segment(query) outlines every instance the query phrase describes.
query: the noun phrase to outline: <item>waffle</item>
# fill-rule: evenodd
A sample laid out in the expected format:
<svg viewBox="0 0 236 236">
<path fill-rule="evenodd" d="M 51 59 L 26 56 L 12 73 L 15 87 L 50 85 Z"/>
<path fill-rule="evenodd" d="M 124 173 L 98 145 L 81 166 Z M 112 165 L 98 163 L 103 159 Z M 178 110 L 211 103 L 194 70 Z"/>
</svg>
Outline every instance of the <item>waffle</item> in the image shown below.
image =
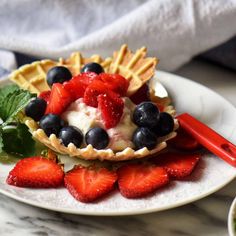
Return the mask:
<svg viewBox="0 0 236 236">
<path fill-rule="evenodd" d="M 115 51 L 113 55 L 112 61 L 108 71 L 110 73 L 117 73 L 121 75 L 127 79 L 130 83 L 128 90 L 128 96 L 132 95 L 134 93 L 144 84 L 150 79 L 152 78 L 155 72 L 155 68 L 158 61 L 158 59 L 156 58 L 150 58 L 152 57 L 145 58 L 147 50 L 145 46 L 139 49 L 134 53 L 133 53 L 129 50 L 127 45 L 122 45 L 119 51 Z"/>
</svg>

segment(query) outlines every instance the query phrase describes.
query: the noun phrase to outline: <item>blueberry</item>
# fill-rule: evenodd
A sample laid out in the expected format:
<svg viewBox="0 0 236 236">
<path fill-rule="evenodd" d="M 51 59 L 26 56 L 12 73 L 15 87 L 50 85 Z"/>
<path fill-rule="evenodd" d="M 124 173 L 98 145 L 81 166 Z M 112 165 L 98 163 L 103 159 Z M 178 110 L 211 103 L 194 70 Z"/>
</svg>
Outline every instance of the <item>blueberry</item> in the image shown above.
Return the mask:
<svg viewBox="0 0 236 236">
<path fill-rule="evenodd" d="M 154 148 L 155 147 L 157 143 L 157 139 L 155 133 L 152 132 L 149 128 L 145 127 L 139 127 L 141 128 L 137 128 L 133 135 L 132 140 L 134 144 L 136 149 L 140 149 L 144 147 L 146 147 L 150 150 Z"/>
<path fill-rule="evenodd" d="M 81 131 L 81 130 L 76 127 L 72 126 L 66 126 L 61 129 L 59 133 L 59 137 L 64 145 L 64 146 L 68 146 L 70 144 L 68 143 L 73 143 L 75 146 L 79 148 L 81 146 L 83 139 L 83 135 Z"/>
<path fill-rule="evenodd" d="M 57 115 L 51 114 L 47 114 L 40 119 L 39 124 L 39 125 L 44 131 L 47 135 L 48 136 L 52 135 L 50 134 L 55 134 L 57 136 L 62 127 L 63 122 L 59 116 Z"/>
<path fill-rule="evenodd" d="M 86 133 L 85 137 L 85 141 L 87 144 L 91 144 L 94 148 L 99 149 L 103 149 L 107 147 L 109 143 L 109 137 L 107 133 L 104 129 L 97 127 L 93 128 L 92 128 Z"/>
<path fill-rule="evenodd" d="M 160 115 L 159 121 L 156 127 L 154 127 L 155 134 L 159 137 L 165 136 L 166 135 L 173 131 L 174 127 L 174 122 L 173 117 L 169 114 L 165 112 L 161 112 Z"/>
<path fill-rule="evenodd" d="M 97 74 L 103 73 L 104 71 L 103 67 L 99 64 L 97 63 L 91 62 L 93 63 L 89 63 L 84 66 L 81 70 L 81 73 L 88 72 L 93 72 Z"/>
<path fill-rule="evenodd" d="M 47 82 L 49 86 L 51 86 L 55 83 L 62 83 L 71 79 L 72 78 L 72 74 L 71 73 L 66 67 L 61 66 L 57 66 L 50 69 L 47 74 Z"/>
<path fill-rule="evenodd" d="M 157 125 L 157 124 L 159 120 L 159 114 L 160 114 L 159 110 L 155 104 L 151 102 L 141 102 L 135 109 L 133 115 L 133 119 L 134 123 L 141 127 L 147 127 L 151 128 Z"/>
<path fill-rule="evenodd" d="M 47 104 L 46 101 L 40 98 L 36 98 L 33 100 L 31 100 L 25 108 L 25 112 L 26 116 L 30 117 L 36 121 L 39 121 L 43 116 L 45 112 Z"/>
</svg>

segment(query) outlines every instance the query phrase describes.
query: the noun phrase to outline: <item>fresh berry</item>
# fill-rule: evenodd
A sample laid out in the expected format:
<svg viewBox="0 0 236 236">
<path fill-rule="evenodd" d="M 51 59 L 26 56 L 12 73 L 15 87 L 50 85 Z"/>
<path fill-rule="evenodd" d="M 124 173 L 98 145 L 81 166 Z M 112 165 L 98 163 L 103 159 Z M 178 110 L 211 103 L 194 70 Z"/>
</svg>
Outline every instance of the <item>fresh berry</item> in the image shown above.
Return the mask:
<svg viewBox="0 0 236 236">
<path fill-rule="evenodd" d="M 104 71 L 103 67 L 99 64 L 94 62 L 92 62 L 87 64 L 81 69 L 81 73 L 86 72 L 93 72 L 97 74 L 103 73 Z"/>
<path fill-rule="evenodd" d="M 90 83 L 97 77 L 97 74 L 93 72 L 85 72 L 87 73 L 83 73 L 75 76 L 69 81 L 65 81 L 67 82 L 63 83 L 65 89 L 71 93 L 75 100 L 84 96 L 84 94 L 85 90 Z"/>
<path fill-rule="evenodd" d="M 134 144 L 136 149 L 140 149 L 145 147 L 149 149 L 149 150 L 153 149 L 156 145 L 157 144 L 157 140 L 156 136 L 149 128 L 145 127 L 139 127 L 141 128 L 137 128 L 133 135 L 132 140 L 132 141 Z"/>
<path fill-rule="evenodd" d="M 177 131 L 177 136 L 174 138 L 168 141 L 169 144 L 175 148 L 181 150 L 192 151 L 198 149 L 200 146 L 196 139 L 195 139 L 191 136 L 185 131 L 180 127 Z"/>
<path fill-rule="evenodd" d="M 168 175 L 164 168 L 155 166 L 156 165 L 141 164 L 135 163 L 133 164 L 127 164 L 121 167 L 117 170 L 118 178 L 118 183 L 119 189 L 122 195 L 128 198 L 137 198 L 144 197 L 151 193 L 152 193 L 159 188 L 167 184 L 169 181 Z"/>
<path fill-rule="evenodd" d="M 161 112 L 160 115 L 158 124 L 154 128 L 155 134 L 159 137 L 161 137 L 166 135 L 172 132 L 174 128 L 174 122 L 173 117 L 169 114 L 165 112 Z"/>
<path fill-rule="evenodd" d="M 58 83 L 54 83 L 56 84 L 53 84 L 49 100 L 46 111 L 46 114 L 50 114 L 49 113 L 60 115 L 68 106 L 73 100 L 73 98 L 70 92 L 65 89 L 62 84 Z"/>
<path fill-rule="evenodd" d="M 64 145 L 64 146 L 68 146 L 71 142 L 72 143 L 77 147 L 79 148 L 81 146 L 83 139 L 83 135 L 81 131 L 77 127 L 71 126 L 66 126 L 61 129 L 59 133 L 59 137 Z"/>
<path fill-rule="evenodd" d="M 51 92 L 50 90 L 48 91 L 44 91 L 40 93 L 38 97 L 44 100 L 48 103 L 49 101 L 50 96 Z"/>
<path fill-rule="evenodd" d="M 57 66 L 50 69 L 47 74 L 47 82 L 49 86 L 51 86 L 55 83 L 62 83 L 71 79 L 72 78 L 72 74 L 71 73 L 66 67 L 61 66 Z"/>
<path fill-rule="evenodd" d="M 84 103 L 88 105 L 93 107 L 97 107 L 98 105 L 98 97 L 100 94 L 104 94 L 108 93 L 108 90 L 102 81 L 98 80 L 95 79 L 86 89 L 84 95 L 84 100 L 83 98 Z"/>
<path fill-rule="evenodd" d="M 32 118 L 36 121 L 39 121 L 41 119 L 45 112 L 47 104 L 46 101 L 40 98 L 36 98 L 32 100 L 31 100 L 25 108 L 25 112 L 26 116 L 28 116 Z"/>
<path fill-rule="evenodd" d="M 17 162 L 15 166 L 10 172 L 7 178 L 6 182 L 10 185 L 21 187 L 42 188 L 53 188 L 58 187 L 63 185 L 64 172 L 60 165 L 51 160 L 39 156 L 35 157 L 25 158 Z"/>
<path fill-rule="evenodd" d="M 102 118 L 106 129 L 112 128 L 116 126 L 119 122 L 122 116 L 124 107 L 124 103 L 122 99 L 115 93 L 111 91 L 108 91 L 110 92 L 106 94 L 102 94 L 98 96 L 98 108 L 101 112 L 101 116 Z"/>
<path fill-rule="evenodd" d="M 103 149 L 107 147 L 109 143 L 109 137 L 106 131 L 103 129 L 99 127 L 94 127 L 96 128 L 92 128 L 86 133 L 85 138 L 86 145 L 87 144 L 91 144 L 95 149 Z"/>
<path fill-rule="evenodd" d="M 143 127 L 147 127 L 151 128 L 156 126 L 157 125 L 159 121 L 159 117 L 160 113 L 159 110 L 155 104 L 151 102 L 142 102 L 141 104 L 137 105 L 133 113 L 133 120 L 138 126 Z"/>
<path fill-rule="evenodd" d="M 74 198 L 82 202 L 91 202 L 103 196 L 112 190 L 113 190 L 115 182 L 117 181 L 117 175 L 115 172 L 107 170 L 106 168 L 101 168 L 97 169 L 97 168 L 92 166 L 88 167 L 84 167 L 79 164 L 66 174 L 64 179 L 65 185 L 68 190 Z"/>
<path fill-rule="evenodd" d="M 132 99 L 130 100 L 137 105 L 141 103 L 146 101 L 150 101 L 149 94 L 149 88 L 147 84 L 145 84 L 140 88 L 133 94 L 128 98 Z"/>
<path fill-rule="evenodd" d="M 193 154 L 169 152 L 168 153 L 164 153 L 157 156 L 158 157 L 153 158 L 153 160 L 157 165 L 162 167 L 165 168 L 169 175 L 171 177 L 175 179 L 181 179 L 191 174 L 194 169 L 200 158 L 200 154 Z"/>
<path fill-rule="evenodd" d="M 103 82 L 108 89 L 120 95 L 121 96 L 125 96 L 129 86 L 129 81 L 127 80 L 122 76 L 118 74 L 113 74 L 103 73 L 99 75 L 98 78 L 99 79 Z"/>
<path fill-rule="evenodd" d="M 64 121 L 57 115 L 53 114 L 47 114 L 40 119 L 39 124 L 40 128 L 42 128 L 48 137 L 52 134 L 55 134 L 56 136 L 60 133 L 59 132 L 63 126 L 64 125 Z"/>
</svg>

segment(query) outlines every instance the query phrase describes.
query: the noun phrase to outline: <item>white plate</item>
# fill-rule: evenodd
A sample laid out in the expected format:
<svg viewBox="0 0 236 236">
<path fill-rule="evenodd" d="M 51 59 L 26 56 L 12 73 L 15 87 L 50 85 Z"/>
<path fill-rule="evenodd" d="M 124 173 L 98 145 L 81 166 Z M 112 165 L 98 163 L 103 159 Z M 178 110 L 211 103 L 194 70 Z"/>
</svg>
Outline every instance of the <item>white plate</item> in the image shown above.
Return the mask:
<svg viewBox="0 0 236 236">
<path fill-rule="evenodd" d="M 131 200 L 122 197 L 118 191 L 114 191 L 108 196 L 95 203 L 86 204 L 76 201 L 64 188 L 56 189 L 33 189 L 19 188 L 7 185 L 5 181 L 9 171 L 14 166 L 0 164 L 0 192 L 5 195 L 25 203 L 39 207 L 57 211 L 77 214 L 92 215 L 128 215 L 145 213 L 163 210 L 173 208 L 195 201 L 208 195 L 218 190 L 235 178 L 236 174 L 236 169 L 232 167 L 215 156 L 211 154 L 207 154 L 202 159 L 198 166 L 190 178 L 186 181 L 174 181 L 168 186 L 158 191 L 153 195 L 149 197 L 141 199 Z M 176 108 L 179 113 L 188 112 L 214 129 L 232 142 L 236 143 L 236 109 L 227 101 L 216 93 L 201 85 L 181 77 L 164 72 L 158 71 L 157 76 L 173 98 Z M 4 84 L 8 81 L 1 81 L 0 85 Z"/>
<path fill-rule="evenodd" d="M 232 203 L 230 207 L 230 209 L 228 215 L 228 228 L 229 236 L 236 236 L 235 226 L 236 212 L 236 198 L 235 198 Z"/>
</svg>

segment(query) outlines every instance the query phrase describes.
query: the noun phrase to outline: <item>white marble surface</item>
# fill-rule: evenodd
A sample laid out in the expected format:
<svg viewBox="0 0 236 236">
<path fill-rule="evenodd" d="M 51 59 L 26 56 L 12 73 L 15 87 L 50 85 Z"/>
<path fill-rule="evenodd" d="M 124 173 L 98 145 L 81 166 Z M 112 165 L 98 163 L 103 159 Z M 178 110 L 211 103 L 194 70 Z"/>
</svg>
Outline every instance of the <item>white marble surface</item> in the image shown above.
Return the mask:
<svg viewBox="0 0 236 236">
<path fill-rule="evenodd" d="M 105 235 L 117 235 L 126 236 L 135 235 L 140 236 L 145 235 L 183 236 L 187 235 L 192 236 L 197 236 L 201 235 L 208 236 L 224 236 L 228 235 L 227 228 L 227 216 L 230 205 L 236 193 L 236 180 L 235 180 L 218 192 L 197 202 L 174 209 L 157 213 L 136 216 L 114 217 L 99 217 L 79 216 L 54 212 L 26 205 L 11 199 L 0 194 L 0 236 L 17 235 L 18 236 L 37 235 L 43 236 L 50 235 L 77 235 L 81 236 L 86 235 Z M 201 83 L 217 92 L 226 98 L 236 106 L 236 95 L 235 91 L 236 85 L 236 73 L 231 71 L 225 70 L 219 67 L 207 64 L 206 62 L 193 61 L 176 72 L 178 74 Z"/>
</svg>

